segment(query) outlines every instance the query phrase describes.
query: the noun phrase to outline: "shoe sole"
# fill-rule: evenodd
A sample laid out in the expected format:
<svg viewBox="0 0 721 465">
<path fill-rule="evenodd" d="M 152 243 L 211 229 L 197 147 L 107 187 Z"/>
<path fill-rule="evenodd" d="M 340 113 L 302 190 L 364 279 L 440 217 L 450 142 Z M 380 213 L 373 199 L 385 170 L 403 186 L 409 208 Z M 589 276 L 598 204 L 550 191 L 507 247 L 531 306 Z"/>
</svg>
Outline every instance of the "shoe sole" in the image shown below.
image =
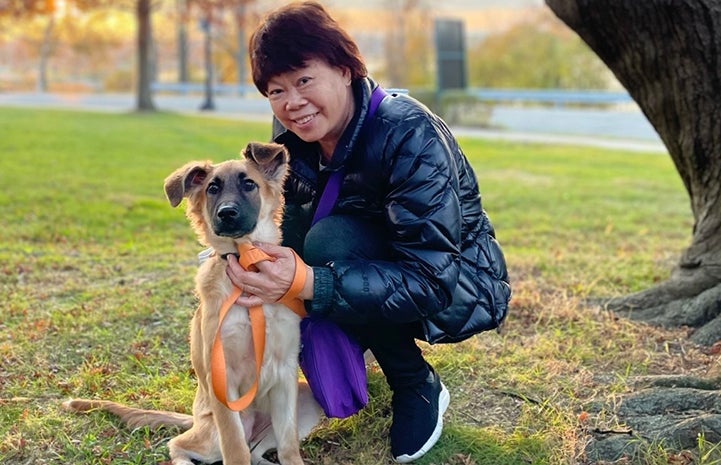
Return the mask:
<svg viewBox="0 0 721 465">
<path fill-rule="evenodd" d="M 443 416 L 449 405 L 450 401 L 450 393 L 441 381 L 441 390 L 438 403 L 439 413 L 436 427 L 429 438 L 419 451 L 411 455 L 405 454 L 394 458 L 397 463 L 409 463 L 425 455 L 436 443 L 440 437 L 443 427 Z"/>
</svg>

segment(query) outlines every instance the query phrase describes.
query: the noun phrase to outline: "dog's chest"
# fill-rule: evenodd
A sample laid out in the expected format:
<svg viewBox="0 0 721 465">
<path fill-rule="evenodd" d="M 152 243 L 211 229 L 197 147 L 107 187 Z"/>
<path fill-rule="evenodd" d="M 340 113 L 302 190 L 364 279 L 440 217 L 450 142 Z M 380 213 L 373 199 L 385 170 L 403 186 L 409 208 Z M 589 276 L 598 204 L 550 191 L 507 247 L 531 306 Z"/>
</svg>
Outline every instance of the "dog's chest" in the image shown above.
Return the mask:
<svg viewBox="0 0 721 465">
<path fill-rule="evenodd" d="M 252 347 L 252 329 L 248 309 L 234 305 L 228 311 L 220 327 L 220 338 L 224 348 L 233 347 L 237 350 L 241 350 L 248 353 L 252 357 L 253 350 Z"/>
<path fill-rule="evenodd" d="M 226 355 L 226 360 L 235 360 L 253 363 L 255 351 L 253 341 L 253 333 L 261 331 L 265 336 L 265 341 L 263 359 L 265 364 L 285 363 L 290 359 L 296 359 L 299 349 L 299 318 L 288 309 L 280 305 L 274 304 L 265 304 L 263 310 L 265 320 L 263 328 L 253 328 L 247 308 L 235 305 L 230 308 L 220 328 L 220 336 Z"/>
</svg>

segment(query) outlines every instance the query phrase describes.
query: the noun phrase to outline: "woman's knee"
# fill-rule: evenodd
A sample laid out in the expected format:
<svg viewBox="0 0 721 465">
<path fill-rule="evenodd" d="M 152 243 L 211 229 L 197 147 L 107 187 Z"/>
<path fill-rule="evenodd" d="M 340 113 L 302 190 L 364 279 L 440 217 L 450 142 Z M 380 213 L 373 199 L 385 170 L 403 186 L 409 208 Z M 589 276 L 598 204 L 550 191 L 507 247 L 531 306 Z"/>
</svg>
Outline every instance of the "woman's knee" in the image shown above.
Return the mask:
<svg viewBox="0 0 721 465">
<path fill-rule="evenodd" d="M 382 226 L 355 217 L 344 215 L 331 215 L 320 220 L 311 228 L 305 238 L 304 251 L 304 259 L 310 266 L 320 266 L 332 261 L 363 259 L 384 259 L 388 257 L 388 244 L 386 235 Z"/>
</svg>

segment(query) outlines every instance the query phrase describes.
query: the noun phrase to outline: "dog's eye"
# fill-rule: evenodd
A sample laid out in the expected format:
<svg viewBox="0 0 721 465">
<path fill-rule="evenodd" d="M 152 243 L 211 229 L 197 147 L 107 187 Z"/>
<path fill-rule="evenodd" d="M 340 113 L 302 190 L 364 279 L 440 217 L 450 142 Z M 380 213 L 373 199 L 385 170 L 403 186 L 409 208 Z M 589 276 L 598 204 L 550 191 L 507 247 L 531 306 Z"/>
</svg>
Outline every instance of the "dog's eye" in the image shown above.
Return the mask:
<svg viewBox="0 0 721 465">
<path fill-rule="evenodd" d="M 220 192 L 220 185 L 216 183 L 210 183 L 207 188 L 206 191 L 207 194 L 214 195 Z"/>
<path fill-rule="evenodd" d="M 252 191 L 257 188 L 257 184 L 252 180 L 250 179 L 245 179 L 241 181 L 241 186 L 244 191 L 248 192 Z"/>
</svg>

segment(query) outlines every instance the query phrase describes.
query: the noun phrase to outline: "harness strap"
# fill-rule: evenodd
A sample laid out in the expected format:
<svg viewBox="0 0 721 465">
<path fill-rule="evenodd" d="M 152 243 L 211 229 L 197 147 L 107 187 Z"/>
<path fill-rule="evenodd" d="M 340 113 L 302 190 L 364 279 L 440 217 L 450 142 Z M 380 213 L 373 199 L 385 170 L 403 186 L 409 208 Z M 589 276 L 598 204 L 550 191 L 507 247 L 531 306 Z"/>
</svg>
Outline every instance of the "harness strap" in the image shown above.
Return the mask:
<svg viewBox="0 0 721 465">
<path fill-rule="evenodd" d="M 248 391 L 238 398 L 230 401 L 227 398 L 227 379 L 225 358 L 220 335 L 222 324 L 228 312 L 242 292 L 240 288 L 233 286 L 231 293 L 225 300 L 220 309 L 217 327 L 211 351 L 211 381 L 214 393 L 218 400 L 231 410 L 239 411 L 248 407 L 253 400 L 257 391 L 265 344 L 265 317 L 262 306 L 255 306 L 248 309 L 250 320 L 256 370 L 254 382 Z M 306 279 L 306 272 L 305 265 L 297 254 L 293 251 L 296 264 L 294 278 L 287 292 L 278 302 L 285 305 L 302 318 L 306 315 L 303 303 L 297 296 L 302 289 Z M 238 245 L 239 262 L 244 269 L 252 271 L 257 269 L 256 264 L 264 260 L 273 260 L 273 258 L 250 244 L 244 243 Z"/>
</svg>

